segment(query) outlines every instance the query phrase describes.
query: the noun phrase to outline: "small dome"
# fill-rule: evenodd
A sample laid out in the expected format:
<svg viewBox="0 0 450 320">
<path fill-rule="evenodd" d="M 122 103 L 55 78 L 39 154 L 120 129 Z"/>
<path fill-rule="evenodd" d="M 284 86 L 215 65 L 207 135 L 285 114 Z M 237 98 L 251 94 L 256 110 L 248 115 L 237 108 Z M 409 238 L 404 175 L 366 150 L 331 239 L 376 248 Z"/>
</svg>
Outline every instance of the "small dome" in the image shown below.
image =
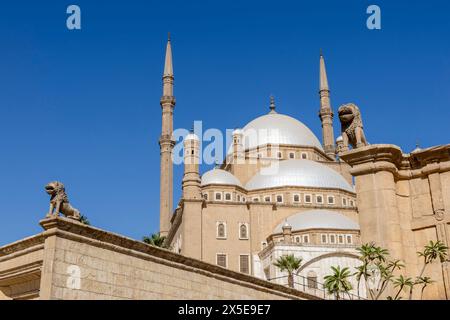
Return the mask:
<svg viewBox="0 0 450 320">
<path fill-rule="evenodd" d="M 340 189 L 354 193 L 354 188 L 336 171 L 326 166 L 314 161 L 303 159 L 291 159 L 278 162 L 279 166 L 274 174 L 264 174 L 260 172 L 253 176 L 246 185 L 246 190 L 256 190 L 276 187 L 291 186 L 308 187 L 325 188 Z"/>
<path fill-rule="evenodd" d="M 343 142 L 343 137 L 342 136 L 338 136 L 336 140 L 336 142 Z"/>
<path fill-rule="evenodd" d="M 241 187 L 243 186 L 240 182 L 234 175 L 227 171 L 220 169 L 216 168 L 214 169 L 206 172 L 202 175 L 201 180 L 201 185 L 203 186 L 211 184 L 231 185 L 235 185 Z"/>
<path fill-rule="evenodd" d="M 199 141 L 199 137 L 194 133 L 189 133 L 189 134 L 185 136 L 184 140 L 186 141 L 190 140 L 194 140 Z"/>
<path fill-rule="evenodd" d="M 233 137 L 234 135 L 243 134 L 243 131 L 240 129 L 235 129 L 232 133 Z"/>
<path fill-rule="evenodd" d="M 321 143 L 311 130 L 301 122 L 294 118 L 286 115 L 275 113 L 270 113 L 259 117 L 250 122 L 242 129 L 243 133 L 244 150 L 255 148 L 262 145 L 269 144 L 278 145 L 282 144 L 286 145 L 307 146 L 315 147 L 323 151 Z M 232 146 L 228 150 L 228 154 L 232 154 Z"/>
<path fill-rule="evenodd" d="M 353 230 L 360 230 L 359 224 L 344 215 L 340 213 L 327 210 L 319 210 L 310 210 L 302 212 L 297 213 L 287 218 L 287 222 L 291 225 L 293 231 L 311 229 L 330 229 Z M 275 228 L 274 233 L 281 233 L 283 225 L 285 225 L 286 222 L 281 223 Z"/>
</svg>

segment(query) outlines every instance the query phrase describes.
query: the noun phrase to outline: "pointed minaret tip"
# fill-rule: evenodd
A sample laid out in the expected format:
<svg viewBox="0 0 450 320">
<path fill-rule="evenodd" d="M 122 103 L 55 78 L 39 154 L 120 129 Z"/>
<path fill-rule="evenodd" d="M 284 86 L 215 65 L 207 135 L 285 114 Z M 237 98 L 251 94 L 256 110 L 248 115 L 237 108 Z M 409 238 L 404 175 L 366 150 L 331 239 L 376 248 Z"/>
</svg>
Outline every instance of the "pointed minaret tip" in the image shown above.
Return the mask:
<svg viewBox="0 0 450 320">
<path fill-rule="evenodd" d="M 320 49 L 320 91 L 325 90 L 329 91 L 329 88 L 328 83 L 326 70 L 325 63 L 322 51 L 322 49 Z"/>
<path fill-rule="evenodd" d="M 166 49 L 165 63 L 164 70 L 164 76 L 173 76 L 173 71 L 172 54 L 170 36 L 170 31 L 168 34 L 168 39 Z"/>
</svg>

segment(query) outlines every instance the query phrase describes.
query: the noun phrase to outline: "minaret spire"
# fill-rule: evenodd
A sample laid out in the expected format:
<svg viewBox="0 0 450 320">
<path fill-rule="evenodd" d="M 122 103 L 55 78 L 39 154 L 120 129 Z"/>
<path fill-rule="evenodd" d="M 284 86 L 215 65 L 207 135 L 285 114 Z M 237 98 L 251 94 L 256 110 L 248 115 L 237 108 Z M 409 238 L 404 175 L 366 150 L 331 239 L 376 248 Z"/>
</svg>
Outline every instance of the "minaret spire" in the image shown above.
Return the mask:
<svg viewBox="0 0 450 320">
<path fill-rule="evenodd" d="M 168 39 L 166 49 L 165 63 L 164 70 L 164 76 L 172 76 L 173 78 L 173 72 L 172 53 L 170 37 L 170 31 L 168 34 Z"/>
<path fill-rule="evenodd" d="M 170 33 L 169 35 L 166 48 L 165 63 L 163 77 L 163 94 L 160 101 L 162 112 L 162 124 L 161 135 L 159 140 L 160 148 L 160 228 L 160 234 L 165 237 L 169 231 L 171 225 L 170 220 L 172 216 L 173 196 L 173 173 L 172 152 L 175 142 L 172 137 L 173 131 L 173 111 L 176 103 L 175 98 L 173 95 L 173 84 L 174 80 L 172 58 L 172 52 L 170 38 Z"/>
<path fill-rule="evenodd" d="M 320 50 L 320 87 L 319 91 L 320 99 L 320 107 L 319 116 L 321 120 L 322 124 L 322 143 L 326 154 L 334 159 L 335 157 L 335 146 L 334 142 L 333 121 L 333 112 L 331 107 L 330 98 L 330 93 L 325 65 L 325 61 L 323 55 L 322 50 Z"/>
</svg>

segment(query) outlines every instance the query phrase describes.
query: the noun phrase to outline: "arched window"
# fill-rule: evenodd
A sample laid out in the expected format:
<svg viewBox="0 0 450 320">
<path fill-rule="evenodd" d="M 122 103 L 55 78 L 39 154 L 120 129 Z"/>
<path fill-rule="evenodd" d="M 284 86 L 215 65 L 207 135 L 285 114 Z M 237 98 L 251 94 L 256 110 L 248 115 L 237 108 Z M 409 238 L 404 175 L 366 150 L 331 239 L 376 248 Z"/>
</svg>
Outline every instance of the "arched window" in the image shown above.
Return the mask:
<svg viewBox="0 0 450 320">
<path fill-rule="evenodd" d="M 309 271 L 307 275 L 307 284 L 308 288 L 316 289 L 318 288 L 317 281 L 317 276 L 315 272 L 313 271 Z"/>
<path fill-rule="evenodd" d="M 246 224 L 241 224 L 239 230 L 239 238 L 242 239 L 247 239 L 248 237 L 248 232 Z"/>
<path fill-rule="evenodd" d="M 222 222 L 221 222 L 217 224 L 217 237 L 220 238 L 224 238 L 226 237 L 226 233 L 225 224 Z"/>
</svg>

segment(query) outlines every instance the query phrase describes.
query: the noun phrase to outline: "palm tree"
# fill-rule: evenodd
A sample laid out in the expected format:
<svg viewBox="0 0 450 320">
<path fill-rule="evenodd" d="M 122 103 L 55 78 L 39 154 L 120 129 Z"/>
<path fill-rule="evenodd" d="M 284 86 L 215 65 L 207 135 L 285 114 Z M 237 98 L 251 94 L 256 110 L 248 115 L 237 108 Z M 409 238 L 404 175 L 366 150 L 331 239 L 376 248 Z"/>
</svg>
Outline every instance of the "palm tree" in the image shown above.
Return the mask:
<svg viewBox="0 0 450 320">
<path fill-rule="evenodd" d="M 340 293 L 347 293 L 353 288 L 348 280 L 351 275 L 348 266 L 340 270 L 340 266 L 335 267 L 331 267 L 333 273 L 324 277 L 325 282 L 324 285 L 327 290 L 329 294 L 334 294 L 337 300 L 341 299 L 340 298 Z"/>
<path fill-rule="evenodd" d="M 158 233 L 153 233 L 150 237 L 146 236 L 143 237 L 142 240 L 145 243 L 149 244 L 153 246 L 164 248 L 167 248 L 166 244 L 164 243 L 166 238 L 165 236 L 162 236 Z"/>
<path fill-rule="evenodd" d="M 420 298 L 422 301 L 423 297 L 423 293 L 426 286 L 434 282 L 430 277 L 426 277 L 426 276 L 424 277 L 417 277 L 415 284 L 421 284 L 422 286 L 421 290 L 421 294 Z"/>
<path fill-rule="evenodd" d="M 414 286 L 414 283 L 410 277 L 405 278 L 403 275 L 401 275 L 393 281 L 394 285 L 394 287 L 399 287 L 399 289 L 397 293 L 393 299 L 396 300 L 399 296 L 400 292 L 406 287 L 410 287 L 410 288 Z"/>
<path fill-rule="evenodd" d="M 83 215 L 82 216 L 81 214 L 80 219 L 79 221 L 84 224 L 87 225 L 91 225 L 90 221 L 88 220 L 87 216 Z"/>
<path fill-rule="evenodd" d="M 378 299 L 391 280 L 392 276 L 391 264 L 386 263 L 389 254 L 388 250 L 375 245 L 374 242 L 364 244 L 356 250 L 360 253 L 360 260 L 362 261 L 362 265 L 356 268 L 357 272 L 355 273 L 358 284 L 358 296 L 359 292 L 360 281 L 364 279 L 366 289 L 371 299 Z M 369 281 L 373 281 L 373 287 L 369 286 Z"/>
<path fill-rule="evenodd" d="M 293 274 L 300 268 L 302 260 L 301 258 L 297 258 L 292 254 L 290 255 L 284 255 L 278 258 L 274 265 L 275 266 L 279 268 L 281 272 L 287 271 L 288 275 L 288 286 L 292 288 L 294 288 L 294 281 Z"/>
<path fill-rule="evenodd" d="M 370 274 L 367 269 L 367 263 L 364 263 L 360 266 L 356 267 L 357 271 L 352 275 L 355 275 L 356 276 L 357 284 L 357 292 L 358 298 L 360 295 L 360 286 L 361 280 L 362 278 L 367 279 L 370 275 Z"/>
<path fill-rule="evenodd" d="M 435 242 L 431 241 L 424 248 L 423 252 L 417 252 L 418 256 L 424 258 L 424 264 L 420 273 L 416 281 L 420 279 L 428 278 L 428 281 L 432 279 L 428 277 L 422 277 L 426 269 L 427 265 L 433 262 L 438 259 L 441 263 L 445 261 L 447 257 L 448 253 L 448 247 L 442 242 L 439 240 Z M 409 299 L 412 300 L 412 294 L 413 288 L 411 286 L 409 294 Z M 422 289 L 421 297 L 425 288 L 429 283 L 427 283 Z"/>
</svg>

